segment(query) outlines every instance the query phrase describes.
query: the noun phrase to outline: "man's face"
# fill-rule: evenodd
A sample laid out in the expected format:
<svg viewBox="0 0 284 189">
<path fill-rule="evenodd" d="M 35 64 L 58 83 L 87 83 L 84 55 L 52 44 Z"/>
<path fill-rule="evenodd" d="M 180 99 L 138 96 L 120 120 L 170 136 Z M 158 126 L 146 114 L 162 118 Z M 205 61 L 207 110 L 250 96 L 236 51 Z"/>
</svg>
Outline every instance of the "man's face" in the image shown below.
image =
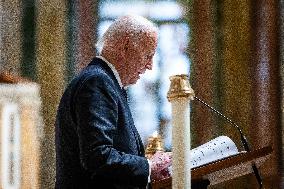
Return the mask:
<svg viewBox="0 0 284 189">
<path fill-rule="evenodd" d="M 150 70 L 152 69 L 153 59 L 157 45 L 157 36 L 156 34 L 154 35 L 153 33 L 153 35 L 150 39 L 144 40 L 143 45 L 142 43 L 138 51 L 133 52 L 131 56 L 129 56 L 129 62 L 128 66 L 129 72 L 129 84 L 135 84 L 140 77 L 141 74 L 144 74 L 147 69 Z"/>
</svg>

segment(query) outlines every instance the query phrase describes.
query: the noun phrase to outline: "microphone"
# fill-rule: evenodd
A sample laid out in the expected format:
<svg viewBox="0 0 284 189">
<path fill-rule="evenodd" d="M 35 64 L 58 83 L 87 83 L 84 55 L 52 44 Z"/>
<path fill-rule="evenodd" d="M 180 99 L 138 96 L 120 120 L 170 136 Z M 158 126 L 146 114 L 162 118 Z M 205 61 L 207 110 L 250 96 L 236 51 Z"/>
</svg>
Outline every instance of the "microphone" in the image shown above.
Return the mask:
<svg viewBox="0 0 284 189">
<path fill-rule="evenodd" d="M 251 151 L 247 140 L 245 136 L 238 125 L 230 119 L 211 106 L 207 104 L 207 103 L 195 96 L 194 95 L 194 99 L 195 99 L 200 102 L 200 103 L 208 108 L 219 116 L 226 120 L 229 123 L 235 127 L 238 131 L 240 135 L 241 141 L 244 148 L 247 152 L 249 152 Z M 252 163 L 252 168 L 256 178 L 261 189 L 263 185 L 262 180 L 262 179 L 256 166 L 255 163 Z"/>
</svg>

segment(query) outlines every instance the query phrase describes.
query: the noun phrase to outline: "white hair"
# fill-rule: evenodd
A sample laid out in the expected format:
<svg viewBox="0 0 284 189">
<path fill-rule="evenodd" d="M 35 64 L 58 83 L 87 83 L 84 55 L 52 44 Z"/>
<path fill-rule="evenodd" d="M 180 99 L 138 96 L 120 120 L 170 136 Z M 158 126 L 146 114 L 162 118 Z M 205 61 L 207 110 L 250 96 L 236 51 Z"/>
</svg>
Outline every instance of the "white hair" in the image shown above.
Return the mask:
<svg viewBox="0 0 284 189">
<path fill-rule="evenodd" d="M 117 37 L 123 33 L 125 34 L 126 33 L 130 35 L 128 36 L 135 36 L 139 41 L 139 36 L 142 34 L 149 33 L 153 33 L 151 32 L 158 34 L 158 28 L 152 22 L 141 16 L 135 15 L 126 15 L 115 20 L 106 31 L 101 38 L 97 41 L 96 45 L 98 53 L 100 56 L 105 44 L 106 40 L 111 40 Z M 133 44 L 139 44 L 137 43 L 133 42 L 135 43 Z"/>
</svg>

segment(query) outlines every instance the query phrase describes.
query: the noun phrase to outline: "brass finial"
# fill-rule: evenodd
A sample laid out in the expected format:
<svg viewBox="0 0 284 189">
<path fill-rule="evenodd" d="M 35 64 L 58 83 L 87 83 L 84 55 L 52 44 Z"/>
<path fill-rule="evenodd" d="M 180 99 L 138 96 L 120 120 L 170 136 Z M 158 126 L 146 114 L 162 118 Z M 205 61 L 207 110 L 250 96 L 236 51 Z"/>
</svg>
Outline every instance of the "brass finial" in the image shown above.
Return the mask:
<svg viewBox="0 0 284 189">
<path fill-rule="evenodd" d="M 195 95 L 194 92 L 189 83 L 189 80 L 188 75 L 184 74 L 180 74 L 182 75 L 178 75 L 170 76 L 170 82 L 171 80 L 170 88 L 167 95 L 168 100 L 171 101 L 174 99 L 181 98 L 189 98 L 192 100 Z"/>
<path fill-rule="evenodd" d="M 148 138 L 148 143 L 146 148 L 145 153 L 146 158 L 150 159 L 157 151 L 164 151 L 163 144 L 161 136 L 157 133 L 157 130 L 152 136 Z"/>
</svg>

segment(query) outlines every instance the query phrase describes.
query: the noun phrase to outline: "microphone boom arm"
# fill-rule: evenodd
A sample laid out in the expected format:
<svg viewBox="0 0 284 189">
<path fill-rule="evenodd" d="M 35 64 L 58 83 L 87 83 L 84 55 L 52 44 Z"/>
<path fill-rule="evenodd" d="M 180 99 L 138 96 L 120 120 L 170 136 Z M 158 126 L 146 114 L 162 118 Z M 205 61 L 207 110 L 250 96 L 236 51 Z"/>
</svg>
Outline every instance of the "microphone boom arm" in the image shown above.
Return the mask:
<svg viewBox="0 0 284 189">
<path fill-rule="evenodd" d="M 195 96 L 194 95 L 194 99 L 195 99 L 205 106 L 207 107 L 215 113 L 220 116 L 237 129 L 240 134 L 241 141 L 244 148 L 247 152 L 249 152 L 251 151 L 247 140 L 245 136 L 242 132 L 239 126 L 230 119 L 211 106 L 207 104 L 207 103 Z M 252 166 L 252 168 L 257 180 L 259 184 L 260 188 L 262 188 L 263 184 L 262 183 L 262 179 L 257 168 L 255 163 L 253 161 Z"/>
<path fill-rule="evenodd" d="M 204 105 L 223 118 L 228 122 L 234 126 L 238 131 L 240 133 L 241 141 L 245 150 L 249 152 L 250 150 L 248 142 L 246 138 L 243 134 L 240 128 L 237 124 L 227 117 L 211 106 L 207 104 L 207 103 L 195 96 L 194 97 L 195 99 L 200 102 Z"/>
</svg>

